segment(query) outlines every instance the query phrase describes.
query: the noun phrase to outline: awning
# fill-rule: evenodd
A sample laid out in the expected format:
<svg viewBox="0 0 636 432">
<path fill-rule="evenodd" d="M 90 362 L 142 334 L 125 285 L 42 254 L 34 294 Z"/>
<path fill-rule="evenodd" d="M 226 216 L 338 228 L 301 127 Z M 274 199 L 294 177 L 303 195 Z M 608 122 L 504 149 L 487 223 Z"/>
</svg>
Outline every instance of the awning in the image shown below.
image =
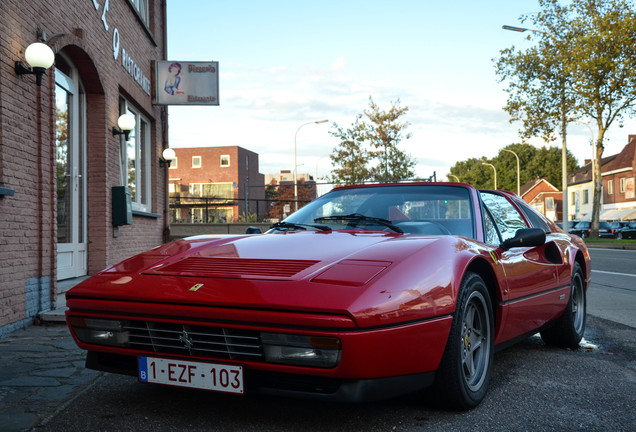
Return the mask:
<svg viewBox="0 0 636 432">
<path fill-rule="evenodd" d="M 626 214 L 621 217 L 621 220 L 627 220 L 631 221 L 632 220 L 636 220 L 636 209 L 630 209 L 630 212 Z"/>
<path fill-rule="evenodd" d="M 629 208 L 627 209 L 612 209 L 601 212 L 600 216 L 600 220 L 606 220 L 611 221 L 620 220 L 624 220 L 636 218 L 636 208 Z"/>
</svg>

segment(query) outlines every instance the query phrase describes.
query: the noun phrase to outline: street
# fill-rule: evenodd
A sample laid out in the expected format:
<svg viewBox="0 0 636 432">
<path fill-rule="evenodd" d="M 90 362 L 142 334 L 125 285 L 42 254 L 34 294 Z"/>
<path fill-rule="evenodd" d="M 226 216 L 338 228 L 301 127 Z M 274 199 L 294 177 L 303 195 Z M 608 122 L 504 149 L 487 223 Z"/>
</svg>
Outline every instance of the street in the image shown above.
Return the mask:
<svg viewBox="0 0 636 432">
<path fill-rule="evenodd" d="M 523 430 L 603 430 L 622 431 L 635 430 L 636 412 L 633 408 L 636 397 L 636 275 L 634 251 L 592 249 L 591 254 L 594 267 L 593 280 L 588 295 L 588 319 L 584 345 L 579 350 L 563 350 L 545 346 L 537 335 L 495 354 L 494 371 L 488 395 L 481 405 L 469 412 L 448 411 L 436 406 L 434 395 L 413 395 L 377 403 L 355 405 L 322 403 L 297 399 L 238 397 L 138 383 L 135 378 L 106 374 L 46 423 L 35 429 L 39 431 L 132 430 L 238 430 L 243 431 L 338 430 L 392 431 L 439 430 L 479 430 L 500 431 Z"/>
</svg>

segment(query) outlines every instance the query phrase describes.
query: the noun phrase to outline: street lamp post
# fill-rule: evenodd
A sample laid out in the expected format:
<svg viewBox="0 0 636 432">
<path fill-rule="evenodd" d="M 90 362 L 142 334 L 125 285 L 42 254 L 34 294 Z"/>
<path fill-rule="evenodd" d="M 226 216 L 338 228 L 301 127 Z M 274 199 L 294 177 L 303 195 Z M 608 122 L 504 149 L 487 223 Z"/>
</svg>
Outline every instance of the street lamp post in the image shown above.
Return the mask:
<svg viewBox="0 0 636 432">
<path fill-rule="evenodd" d="M 494 173 L 494 190 L 497 190 L 497 174 L 495 166 L 489 163 L 483 162 L 481 163 L 484 165 L 490 166 L 493 169 Z"/>
<path fill-rule="evenodd" d="M 520 161 L 518 156 L 514 151 L 507 149 L 501 149 L 504 151 L 512 153 L 516 158 L 517 168 L 517 195 L 520 196 Z"/>
<path fill-rule="evenodd" d="M 562 137 L 562 187 L 563 191 L 562 204 L 562 212 L 563 216 L 562 219 L 564 228 L 568 226 L 568 210 L 567 165 L 567 153 L 565 133 L 566 133 L 566 116 L 565 111 L 563 108 L 562 117 L 561 133 Z M 552 34 L 541 30 L 503 25 L 502 29 L 518 32 L 523 32 L 527 31 L 544 34 L 550 38 L 558 45 L 559 40 Z M 565 99 L 565 85 L 562 80 L 562 86 L 561 90 L 563 95 L 563 99 Z"/>
<path fill-rule="evenodd" d="M 318 121 L 314 121 L 305 123 L 298 127 L 295 134 L 294 143 L 294 173 L 293 177 L 294 185 L 294 191 L 295 211 L 299 210 L 298 209 L 298 199 L 297 176 L 297 135 L 299 130 L 304 126 L 311 124 L 318 124 L 325 123 L 329 120 L 322 120 Z"/>
</svg>

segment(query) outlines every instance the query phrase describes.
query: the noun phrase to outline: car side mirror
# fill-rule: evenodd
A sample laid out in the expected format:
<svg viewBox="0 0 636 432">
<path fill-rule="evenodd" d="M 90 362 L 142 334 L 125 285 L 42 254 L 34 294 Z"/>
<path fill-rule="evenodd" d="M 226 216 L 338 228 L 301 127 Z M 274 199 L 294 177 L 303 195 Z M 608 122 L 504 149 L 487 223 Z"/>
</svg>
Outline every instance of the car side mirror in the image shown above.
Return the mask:
<svg viewBox="0 0 636 432">
<path fill-rule="evenodd" d="M 262 232 L 260 228 L 252 226 L 251 226 L 246 229 L 246 234 L 262 234 Z"/>
<path fill-rule="evenodd" d="M 542 229 L 538 228 L 524 228 L 516 231 L 514 238 L 506 239 L 500 246 L 503 250 L 508 250 L 515 247 L 527 247 L 540 246 L 545 243 L 546 235 Z"/>
</svg>

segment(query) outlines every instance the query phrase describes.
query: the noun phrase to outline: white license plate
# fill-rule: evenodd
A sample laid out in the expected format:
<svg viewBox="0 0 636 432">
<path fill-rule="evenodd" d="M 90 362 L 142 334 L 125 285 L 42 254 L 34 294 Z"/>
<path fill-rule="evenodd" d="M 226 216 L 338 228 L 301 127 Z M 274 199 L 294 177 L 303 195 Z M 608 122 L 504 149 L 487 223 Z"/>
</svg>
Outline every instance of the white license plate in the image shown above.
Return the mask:
<svg viewBox="0 0 636 432">
<path fill-rule="evenodd" d="M 163 358 L 138 356 L 138 377 L 140 382 L 157 383 L 167 385 L 240 394 L 244 393 L 243 370 L 242 366 L 200 362 Z"/>
</svg>

